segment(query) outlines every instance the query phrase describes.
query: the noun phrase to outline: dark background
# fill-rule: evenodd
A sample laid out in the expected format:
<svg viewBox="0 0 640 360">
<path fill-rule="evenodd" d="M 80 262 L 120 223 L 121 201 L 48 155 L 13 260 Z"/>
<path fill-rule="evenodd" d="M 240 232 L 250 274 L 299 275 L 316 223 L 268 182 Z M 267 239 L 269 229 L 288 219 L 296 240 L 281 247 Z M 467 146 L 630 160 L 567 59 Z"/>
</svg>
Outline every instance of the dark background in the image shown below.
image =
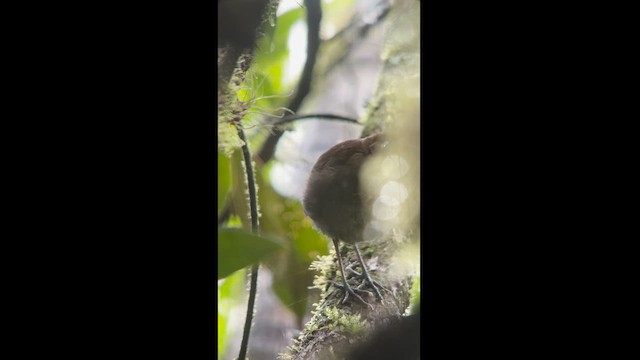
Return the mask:
<svg viewBox="0 0 640 360">
<path fill-rule="evenodd" d="M 14 334 L 27 334 L 27 350 L 81 358 L 149 358 L 202 359 L 215 357 L 215 194 L 215 4 L 124 4 L 84 7 L 39 9 L 20 33 L 24 38 L 15 54 L 25 70 L 16 70 L 18 91 L 30 94 L 16 121 L 27 137 L 13 152 L 26 157 L 18 173 L 25 190 L 11 190 L 20 197 L 15 213 L 27 212 L 29 219 L 20 229 L 16 250 L 6 250 L 18 262 L 8 274 L 20 287 L 11 293 L 17 318 Z M 596 241 L 602 231 L 591 191 L 598 188 L 595 178 L 601 171 L 597 140 L 583 132 L 590 127 L 586 115 L 599 114 L 593 94 L 599 87 L 583 75 L 594 63 L 584 64 L 593 40 L 589 33 L 575 34 L 576 19 L 563 9 L 449 4 L 423 3 L 422 184 L 422 354 L 513 354 L 573 349 L 599 330 L 597 295 L 607 292 L 597 259 Z"/>
</svg>

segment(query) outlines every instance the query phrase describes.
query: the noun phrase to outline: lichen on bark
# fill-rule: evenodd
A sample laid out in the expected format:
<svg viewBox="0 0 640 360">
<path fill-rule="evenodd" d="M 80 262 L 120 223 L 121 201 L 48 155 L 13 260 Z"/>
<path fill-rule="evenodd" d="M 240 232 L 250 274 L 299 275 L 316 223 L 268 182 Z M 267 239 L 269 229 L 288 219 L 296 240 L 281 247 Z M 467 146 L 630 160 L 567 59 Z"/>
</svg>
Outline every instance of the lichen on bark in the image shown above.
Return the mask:
<svg viewBox="0 0 640 360">
<path fill-rule="evenodd" d="M 413 0 L 398 0 L 394 5 L 390 18 L 383 51 L 381 55 L 383 66 L 374 96 L 369 102 L 365 118 L 365 128 L 362 136 L 366 136 L 373 132 L 386 129 L 396 121 L 405 111 L 407 99 L 415 105 L 419 105 L 420 87 L 420 2 Z"/>
<path fill-rule="evenodd" d="M 321 289 L 320 302 L 314 305 L 315 309 L 312 317 L 298 338 L 294 339 L 293 343 L 286 352 L 280 355 L 280 359 L 339 359 L 345 357 L 353 346 L 366 340 L 369 335 L 390 322 L 403 316 L 409 304 L 412 281 L 408 274 L 390 273 L 394 259 L 394 255 L 398 247 L 404 245 L 393 238 L 359 245 L 366 264 L 374 280 L 384 287 L 382 291 L 384 300 L 380 301 L 372 294 L 360 293 L 372 308 L 351 298 L 342 304 L 344 292 L 331 282 L 342 283 L 334 251 L 327 256 L 321 257 L 311 265 L 317 272 L 313 287 Z M 345 269 L 355 269 L 360 266 L 351 245 L 343 245 L 341 249 Z M 347 279 L 352 287 L 366 289 L 361 278 L 354 272 L 347 270 Z"/>
</svg>

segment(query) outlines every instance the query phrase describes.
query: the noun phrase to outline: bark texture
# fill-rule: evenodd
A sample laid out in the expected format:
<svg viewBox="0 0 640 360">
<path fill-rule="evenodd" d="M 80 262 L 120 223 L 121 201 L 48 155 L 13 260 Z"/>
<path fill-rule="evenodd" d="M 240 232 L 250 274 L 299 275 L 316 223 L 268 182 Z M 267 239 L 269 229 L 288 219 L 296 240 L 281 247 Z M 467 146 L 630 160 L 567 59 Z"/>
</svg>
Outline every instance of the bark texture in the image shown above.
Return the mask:
<svg viewBox="0 0 640 360">
<path fill-rule="evenodd" d="M 343 291 L 331 282 L 341 283 L 335 252 L 313 264 L 319 273 L 314 282 L 315 286 L 322 289 L 321 299 L 311 319 L 306 325 L 302 333 L 289 348 L 289 353 L 281 355 L 281 359 L 302 360 L 345 359 L 354 346 L 366 340 L 369 334 L 376 332 L 401 318 L 409 305 L 411 284 L 411 276 L 390 276 L 396 248 L 401 245 L 391 239 L 377 243 L 360 245 L 361 252 L 373 278 L 383 286 L 383 302 L 378 301 L 373 294 L 361 293 L 362 297 L 372 306 L 370 307 L 350 298 L 343 304 Z M 358 261 L 351 245 L 343 244 L 341 248 L 345 268 L 360 271 Z M 355 273 L 347 270 L 347 278 L 352 287 L 366 289 L 361 278 Z"/>
</svg>

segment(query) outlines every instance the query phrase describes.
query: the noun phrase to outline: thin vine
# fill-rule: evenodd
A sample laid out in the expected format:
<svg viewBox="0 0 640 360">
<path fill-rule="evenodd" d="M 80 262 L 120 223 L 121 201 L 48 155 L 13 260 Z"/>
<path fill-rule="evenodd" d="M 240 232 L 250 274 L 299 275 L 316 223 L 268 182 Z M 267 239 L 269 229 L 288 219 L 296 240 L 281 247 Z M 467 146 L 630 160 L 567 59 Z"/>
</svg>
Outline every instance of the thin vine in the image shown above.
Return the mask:
<svg viewBox="0 0 640 360">
<path fill-rule="evenodd" d="M 239 137 L 243 141 L 242 152 L 245 165 L 249 195 L 251 222 L 251 229 L 254 234 L 258 234 L 259 222 L 258 217 L 257 196 L 254 172 L 252 160 L 246 137 L 243 129 L 239 125 L 237 128 Z M 255 302 L 257 291 L 257 284 L 259 264 L 257 263 L 251 267 L 250 282 L 250 289 L 243 335 L 238 359 L 244 360 L 246 357 L 251 326 L 253 319 Z"/>
</svg>

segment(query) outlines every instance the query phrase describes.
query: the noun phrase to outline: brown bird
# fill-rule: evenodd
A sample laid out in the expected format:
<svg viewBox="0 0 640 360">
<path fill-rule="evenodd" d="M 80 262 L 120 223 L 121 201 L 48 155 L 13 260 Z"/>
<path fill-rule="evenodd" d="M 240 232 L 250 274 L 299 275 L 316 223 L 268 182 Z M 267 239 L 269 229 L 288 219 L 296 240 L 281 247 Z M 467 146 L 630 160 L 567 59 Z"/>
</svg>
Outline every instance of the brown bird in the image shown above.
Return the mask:
<svg viewBox="0 0 640 360">
<path fill-rule="evenodd" d="M 378 298 L 382 299 L 380 292 L 368 272 L 356 243 L 363 241 L 363 232 L 367 221 L 367 217 L 361 192 L 359 175 L 362 165 L 383 143 L 382 134 L 375 134 L 365 138 L 345 141 L 334 146 L 319 157 L 311 172 L 303 199 L 304 212 L 314 221 L 317 228 L 333 240 L 342 277 L 345 294 L 343 302 L 347 300 L 350 294 L 365 304 L 369 305 L 350 287 L 347 281 L 339 247 L 339 240 L 353 245 L 363 270 L 362 276 L 373 288 Z"/>
</svg>

